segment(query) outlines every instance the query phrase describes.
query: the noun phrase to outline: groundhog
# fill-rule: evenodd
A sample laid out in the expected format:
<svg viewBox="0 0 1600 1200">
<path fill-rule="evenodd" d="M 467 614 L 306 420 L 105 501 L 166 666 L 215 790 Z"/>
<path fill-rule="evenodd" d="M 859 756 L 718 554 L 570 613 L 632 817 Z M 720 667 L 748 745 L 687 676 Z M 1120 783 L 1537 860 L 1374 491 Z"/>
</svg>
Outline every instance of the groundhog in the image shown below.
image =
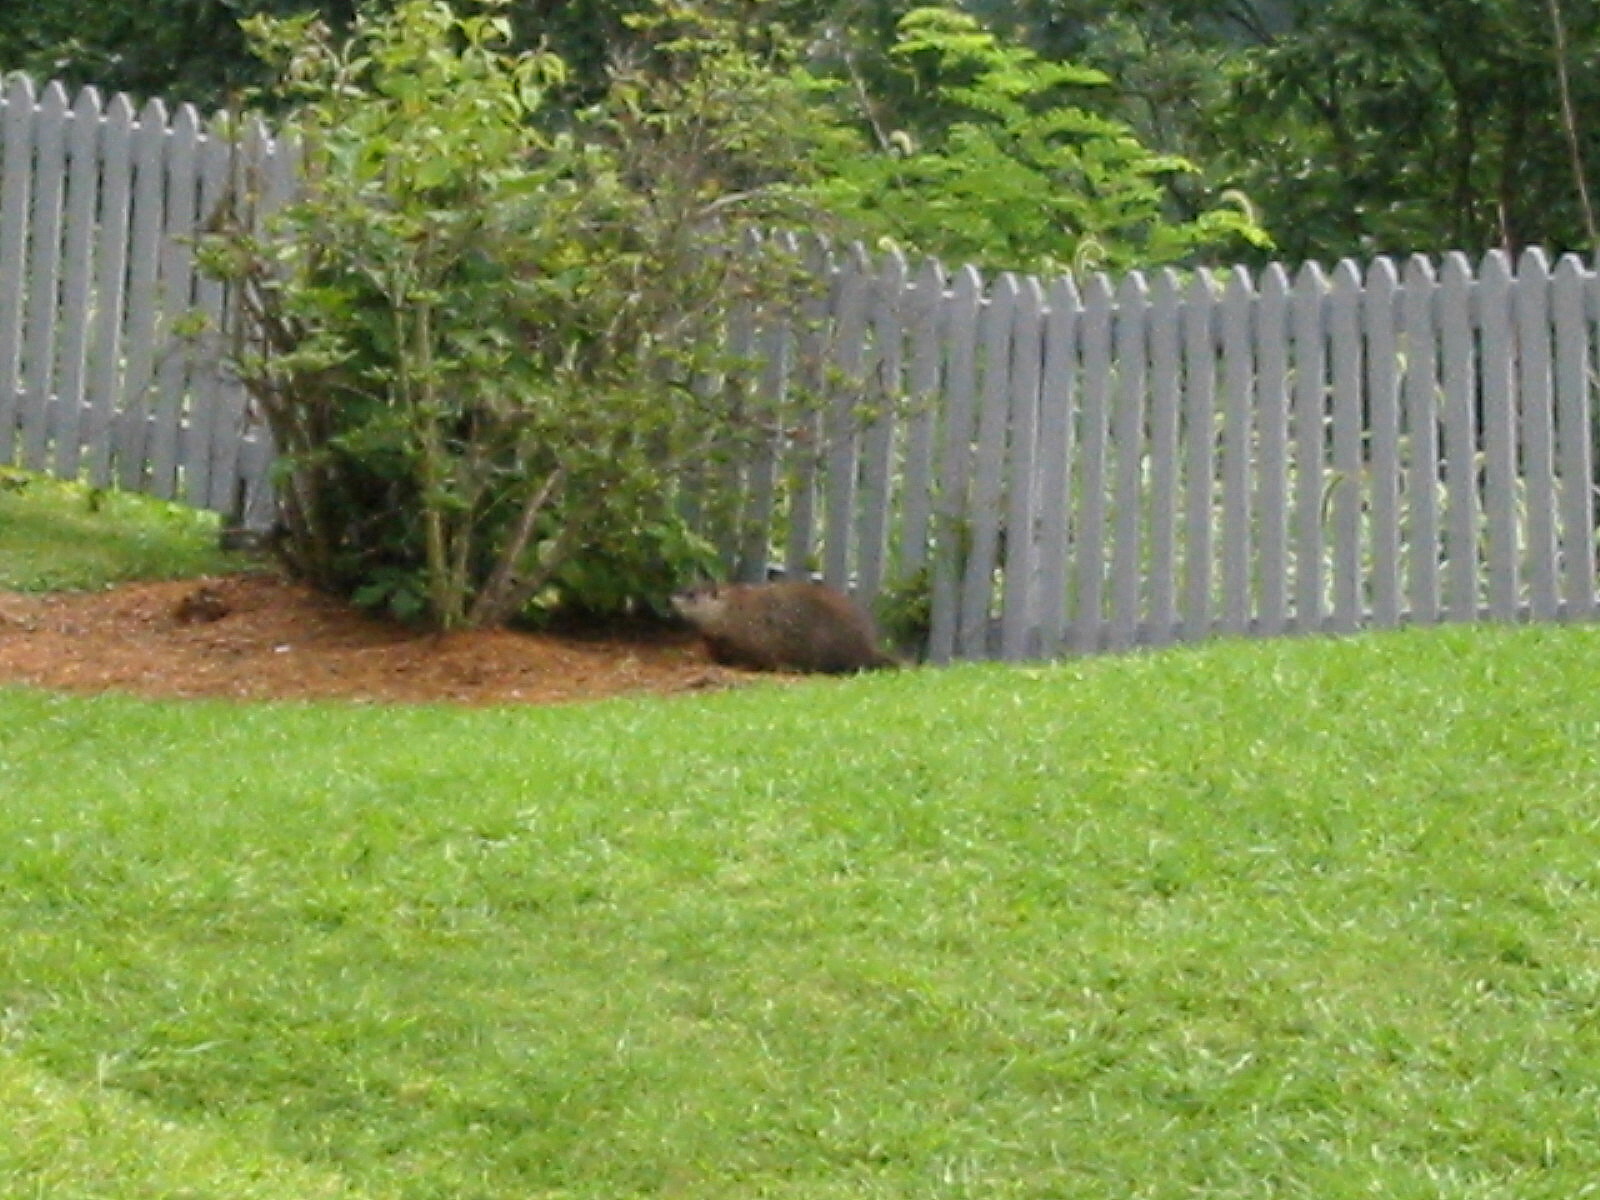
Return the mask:
<svg viewBox="0 0 1600 1200">
<path fill-rule="evenodd" d="M 720 664 L 764 670 L 784 670 L 820 673 L 846 673 L 897 666 L 895 659 L 879 650 L 873 622 L 841 592 L 819 583 L 785 581 L 759 585 L 710 585 L 681 593 L 673 598 L 674 609 L 700 633 L 712 658 Z"/>
</svg>

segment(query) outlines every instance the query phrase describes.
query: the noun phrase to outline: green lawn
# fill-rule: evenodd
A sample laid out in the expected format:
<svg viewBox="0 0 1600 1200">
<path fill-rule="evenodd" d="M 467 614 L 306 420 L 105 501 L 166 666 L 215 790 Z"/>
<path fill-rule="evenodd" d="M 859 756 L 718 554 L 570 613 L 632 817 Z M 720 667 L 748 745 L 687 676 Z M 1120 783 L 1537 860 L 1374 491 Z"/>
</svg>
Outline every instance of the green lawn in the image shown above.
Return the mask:
<svg viewBox="0 0 1600 1200">
<path fill-rule="evenodd" d="M 518 711 L 156 703 L 0 689 L 0 1119 L 0 1194 L 9 1197 L 803 1198 L 1578 1197 L 1600 1173 L 1600 629 L 1454 629 L 1355 638 L 1234 644 L 1028 670 L 973 667 L 695 697 Z"/>
<path fill-rule="evenodd" d="M 34 591 L 90 588 L 131 579 L 176 578 L 240 568 L 245 560 L 216 550 L 218 519 L 214 515 L 124 492 L 98 490 L 0 466 L 0 589 Z"/>
</svg>

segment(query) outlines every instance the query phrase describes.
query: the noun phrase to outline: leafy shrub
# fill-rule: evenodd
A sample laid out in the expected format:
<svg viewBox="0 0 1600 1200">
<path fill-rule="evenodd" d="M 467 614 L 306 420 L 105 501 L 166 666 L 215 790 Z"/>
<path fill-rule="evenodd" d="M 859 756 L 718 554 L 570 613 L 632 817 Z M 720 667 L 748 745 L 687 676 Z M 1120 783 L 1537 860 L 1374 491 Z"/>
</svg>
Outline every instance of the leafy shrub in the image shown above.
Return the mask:
<svg viewBox="0 0 1600 1200">
<path fill-rule="evenodd" d="M 464 17 L 439 0 L 405 0 L 390 12 L 367 12 L 344 43 L 311 18 L 247 23 L 296 100 L 304 167 L 301 192 L 264 219 L 243 188 L 202 249 L 206 269 L 237 286 L 244 316 L 235 366 L 271 428 L 282 456 L 280 552 L 293 571 L 320 586 L 449 628 L 501 623 L 556 586 L 581 606 L 615 608 L 636 587 L 657 604 L 698 557 L 676 513 L 672 482 L 682 465 L 731 451 L 768 425 L 759 404 L 701 384 L 736 368 L 720 348 L 730 305 L 759 309 L 799 298 L 799 273 L 772 252 L 748 253 L 740 230 L 751 222 L 796 219 L 796 194 L 787 184 L 820 128 L 806 93 L 769 37 L 665 0 L 638 22 L 654 47 L 647 61 L 615 75 L 604 103 L 574 114 L 554 103 L 565 66 L 550 53 L 509 53 L 509 27 L 491 3 Z M 575 563 L 593 549 L 620 571 Z M 655 570 L 639 570 L 643 555 L 666 555 Z"/>
</svg>

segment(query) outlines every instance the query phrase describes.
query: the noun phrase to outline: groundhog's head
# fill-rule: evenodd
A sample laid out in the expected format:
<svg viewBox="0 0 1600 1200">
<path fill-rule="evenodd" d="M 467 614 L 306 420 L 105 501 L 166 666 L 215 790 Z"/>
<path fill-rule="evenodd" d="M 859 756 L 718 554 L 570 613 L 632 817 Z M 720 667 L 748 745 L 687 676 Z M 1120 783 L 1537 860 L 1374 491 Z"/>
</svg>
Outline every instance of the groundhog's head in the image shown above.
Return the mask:
<svg viewBox="0 0 1600 1200">
<path fill-rule="evenodd" d="M 672 599 L 673 610 L 682 618 L 698 628 L 719 620 L 726 608 L 726 595 L 721 585 L 713 583 L 698 586 L 675 594 Z"/>
</svg>

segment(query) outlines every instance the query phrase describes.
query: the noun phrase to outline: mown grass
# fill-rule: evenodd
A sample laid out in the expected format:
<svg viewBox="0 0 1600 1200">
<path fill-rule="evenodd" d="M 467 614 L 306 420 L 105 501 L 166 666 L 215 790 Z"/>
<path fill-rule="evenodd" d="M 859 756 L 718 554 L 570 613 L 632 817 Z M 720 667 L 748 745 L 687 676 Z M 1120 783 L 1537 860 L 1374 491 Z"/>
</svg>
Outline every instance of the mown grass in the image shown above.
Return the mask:
<svg viewBox="0 0 1600 1200">
<path fill-rule="evenodd" d="M 253 1194 L 444 1197 L 1577 1197 L 1600 1173 L 1600 630 L 1456 628 L 1354 639 L 1240 644 L 1035 669 L 966 668 L 685 699 L 496 711 L 148 703 L 0 691 L 0 1090 L 28 1088 L 31 1136 L 75 1147 L 58 1168 L 0 1153 L 4 1195 L 229 1194 L 226 1170 L 264 1181 Z M 193 1157 L 150 1188 L 147 1161 L 164 1147 Z"/>
<path fill-rule="evenodd" d="M 245 563 L 241 557 L 217 550 L 218 521 L 215 515 L 117 490 L 103 490 L 0 467 L 0 589 L 35 591 L 94 588 L 126 580 L 177 578 L 237 569 Z"/>
</svg>

